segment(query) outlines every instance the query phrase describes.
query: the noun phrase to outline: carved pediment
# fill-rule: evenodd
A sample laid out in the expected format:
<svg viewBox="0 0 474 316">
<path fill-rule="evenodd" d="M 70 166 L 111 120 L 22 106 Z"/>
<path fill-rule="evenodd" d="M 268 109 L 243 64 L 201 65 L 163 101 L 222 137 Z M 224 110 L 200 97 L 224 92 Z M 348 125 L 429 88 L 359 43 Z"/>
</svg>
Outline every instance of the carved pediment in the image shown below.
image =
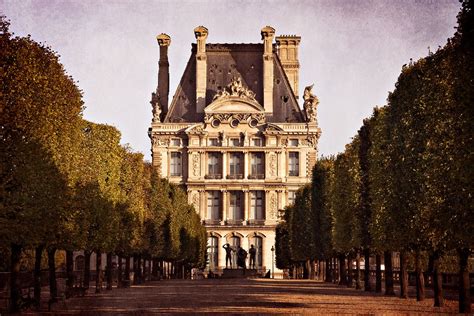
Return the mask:
<svg viewBox="0 0 474 316">
<path fill-rule="evenodd" d="M 228 96 L 230 97 L 222 98 L 218 99 L 207 106 L 204 110 L 205 113 L 257 113 L 265 111 L 263 107 L 255 100 L 244 99 L 237 96 Z"/>
<path fill-rule="evenodd" d="M 227 87 L 220 88 L 214 97 L 212 103 L 207 106 L 204 110 L 205 113 L 248 113 L 265 112 L 264 108 L 255 100 L 255 93 L 242 85 L 241 79 L 238 77 L 234 77 Z"/>
</svg>

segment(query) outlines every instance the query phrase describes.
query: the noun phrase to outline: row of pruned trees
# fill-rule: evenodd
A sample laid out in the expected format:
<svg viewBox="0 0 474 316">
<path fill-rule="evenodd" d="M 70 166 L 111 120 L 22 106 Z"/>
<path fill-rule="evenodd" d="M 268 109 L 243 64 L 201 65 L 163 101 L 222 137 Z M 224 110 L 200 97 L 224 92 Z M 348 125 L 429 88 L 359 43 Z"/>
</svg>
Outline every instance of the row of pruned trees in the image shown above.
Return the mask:
<svg viewBox="0 0 474 316">
<path fill-rule="evenodd" d="M 132 152 L 129 147 L 120 145 L 120 132 L 114 127 L 85 121 L 82 117 L 83 106 L 82 93 L 60 63 L 58 54 L 28 37 L 15 37 L 9 30 L 9 22 L 2 16 L 0 22 L 0 152 L 0 248 L 2 255 L 9 255 L 8 263 L 11 274 L 11 310 L 18 310 L 21 300 L 18 278 L 22 253 L 35 251 L 34 280 L 34 297 L 39 304 L 41 291 L 41 270 L 43 254 L 47 253 L 52 300 L 57 297 L 55 255 L 59 249 L 66 252 L 67 287 L 66 294 L 71 293 L 74 284 L 73 271 L 73 251 L 84 250 L 85 258 L 84 287 L 88 288 L 90 277 L 90 256 L 93 251 L 97 254 L 97 266 L 100 274 L 100 253 L 107 253 L 108 269 L 112 267 L 112 253 L 119 256 L 119 270 L 124 257 L 127 261 L 126 270 L 130 267 L 130 256 L 135 257 L 136 265 L 141 266 L 141 260 L 163 260 L 177 262 L 184 268 L 205 266 L 206 234 L 197 214 L 187 200 L 186 194 L 179 188 L 158 177 L 150 164 L 144 162 L 142 154 Z M 123 278 L 130 277 L 127 270 Z M 111 270 L 107 274 L 111 279 Z"/>
<path fill-rule="evenodd" d="M 400 273 L 401 297 L 407 297 L 409 259 L 413 258 L 413 268 L 416 274 L 417 298 L 421 301 L 424 297 L 423 257 L 428 257 L 427 264 L 435 294 L 435 306 L 443 306 L 441 267 L 442 258 L 457 255 L 459 278 L 459 312 L 470 312 L 470 284 L 468 260 L 474 248 L 474 207 L 473 202 L 474 166 L 474 52 L 473 1 L 463 1 L 457 31 L 444 47 L 415 62 L 404 65 L 394 91 L 389 94 L 387 106 L 375 108 L 371 117 L 364 120 L 363 125 L 344 152 L 334 157 L 321 159 L 314 168 L 312 183 L 299 191 L 294 205 L 287 208 L 284 220 L 278 228 L 277 262 L 281 268 L 291 263 L 317 259 L 322 260 L 340 256 L 339 265 L 343 268 L 346 256 L 365 256 L 365 290 L 370 290 L 369 273 L 369 257 L 374 253 L 378 267 L 384 255 L 387 294 L 393 294 L 392 252 L 400 253 Z M 376 287 L 381 290 L 381 274 L 378 268 Z"/>
</svg>

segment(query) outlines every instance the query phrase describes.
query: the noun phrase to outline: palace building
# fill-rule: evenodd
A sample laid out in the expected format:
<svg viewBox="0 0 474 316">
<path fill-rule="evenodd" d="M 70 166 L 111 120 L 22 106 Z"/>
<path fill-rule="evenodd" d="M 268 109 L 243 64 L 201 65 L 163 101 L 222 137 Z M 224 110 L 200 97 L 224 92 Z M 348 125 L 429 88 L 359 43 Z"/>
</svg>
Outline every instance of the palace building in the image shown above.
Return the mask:
<svg viewBox="0 0 474 316">
<path fill-rule="evenodd" d="M 298 51 L 301 38 L 297 36 L 278 36 L 274 38 L 275 30 L 267 25 L 261 31 L 263 43 L 247 44 L 207 44 L 208 30 L 200 25 L 194 31 L 197 42 L 192 45 L 191 55 L 174 95 L 169 103 L 169 73 L 168 50 L 172 39 L 164 33 L 157 36 L 160 51 L 157 90 L 152 95 L 153 118 L 149 132 L 152 145 L 152 163 L 161 176 L 168 178 L 170 182 L 183 186 L 187 192 L 189 201 L 200 215 L 208 233 L 208 269 L 220 274 L 225 266 L 225 251 L 222 246 L 227 243 L 235 247 L 240 246 L 247 250 L 253 245 L 257 249 L 256 264 L 261 271 L 271 270 L 274 258 L 275 228 L 279 220 L 279 211 L 292 202 L 297 189 L 310 181 L 312 168 L 317 160 L 317 146 L 320 133 L 316 117 L 317 98 L 311 92 L 312 86 L 306 87 L 301 108 L 298 102 L 299 70 Z M 275 269 L 275 274 L 281 274 L 279 270 Z"/>
</svg>

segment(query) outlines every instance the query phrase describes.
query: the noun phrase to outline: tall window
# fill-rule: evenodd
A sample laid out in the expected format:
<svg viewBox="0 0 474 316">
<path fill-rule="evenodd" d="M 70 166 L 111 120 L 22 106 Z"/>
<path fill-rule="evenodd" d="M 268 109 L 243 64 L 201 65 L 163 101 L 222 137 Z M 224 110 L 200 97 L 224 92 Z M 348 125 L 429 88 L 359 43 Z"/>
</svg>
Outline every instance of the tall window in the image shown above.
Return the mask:
<svg viewBox="0 0 474 316">
<path fill-rule="evenodd" d="M 255 178 L 263 178 L 264 176 L 264 153 L 259 152 L 257 153 L 252 153 L 251 156 L 251 175 Z"/>
<path fill-rule="evenodd" d="M 251 241 L 254 246 L 256 250 L 256 254 L 255 263 L 257 269 L 258 269 L 262 268 L 263 248 L 263 238 L 259 236 L 255 236 Z"/>
<path fill-rule="evenodd" d="M 240 153 L 232 153 L 230 154 L 229 165 L 229 175 L 235 178 L 242 175 L 243 174 L 242 169 L 242 154 Z"/>
<path fill-rule="evenodd" d="M 218 268 L 218 238 L 214 236 L 212 236 L 208 238 L 208 252 L 209 266 L 209 270 L 214 270 Z"/>
<path fill-rule="evenodd" d="M 209 191 L 208 193 L 207 206 L 207 219 L 210 220 L 214 221 L 218 221 L 221 219 L 220 212 L 220 192 L 218 191 Z"/>
<path fill-rule="evenodd" d="M 172 152 L 171 155 L 170 172 L 171 176 L 181 176 L 182 168 L 182 157 L 180 152 Z"/>
<path fill-rule="evenodd" d="M 243 219 L 242 203 L 241 192 L 239 191 L 230 191 L 229 197 L 229 201 L 230 215 L 232 220 L 237 221 L 242 221 Z"/>
<path fill-rule="evenodd" d="M 220 153 L 214 152 L 209 152 L 208 155 L 208 176 L 214 178 L 220 178 L 221 174 L 221 172 Z"/>
<path fill-rule="evenodd" d="M 288 191 L 288 205 L 290 205 L 294 204 L 296 196 L 296 191 Z"/>
<path fill-rule="evenodd" d="M 299 153 L 297 152 L 290 152 L 289 155 L 289 176 L 299 176 Z"/>
<path fill-rule="evenodd" d="M 251 202 L 251 219 L 258 220 L 264 220 L 264 191 L 252 191 L 250 192 Z"/>
</svg>

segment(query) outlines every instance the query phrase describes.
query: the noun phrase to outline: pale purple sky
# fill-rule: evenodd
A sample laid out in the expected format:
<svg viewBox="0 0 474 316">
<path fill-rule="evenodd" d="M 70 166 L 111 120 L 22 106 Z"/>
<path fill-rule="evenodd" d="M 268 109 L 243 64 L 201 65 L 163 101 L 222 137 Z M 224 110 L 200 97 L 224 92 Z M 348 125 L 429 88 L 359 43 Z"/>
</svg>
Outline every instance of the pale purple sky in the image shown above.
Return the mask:
<svg viewBox="0 0 474 316">
<path fill-rule="evenodd" d="M 260 43 L 260 29 L 266 25 L 274 26 L 277 35 L 293 33 L 302 37 L 300 48 L 300 96 L 305 86 L 315 83 L 313 91 L 319 98 L 318 121 L 323 132 L 319 145 L 320 154 L 328 155 L 342 151 L 361 125 L 363 118 L 370 116 L 373 106 L 385 104 L 388 91 L 392 91 L 403 64 L 427 55 L 429 46 L 433 50 L 445 44 L 455 31 L 456 19 L 460 6 L 457 0 L 383 0 L 265 1 L 172 1 L 116 0 L 104 1 L 0 0 L 0 13 L 11 19 L 11 30 L 19 35 L 31 34 L 34 40 L 46 43 L 61 55 L 61 61 L 84 92 L 85 118 L 92 121 L 114 125 L 122 132 L 122 143 L 129 143 L 134 150 L 144 153 L 147 160 L 150 160 L 150 142 L 146 133 L 151 121 L 150 96 L 156 88 L 157 76 L 158 47 L 155 36 L 163 32 L 169 34 L 173 40 L 169 49 L 170 75 L 170 100 L 173 95 L 190 54 L 191 44 L 195 41 L 193 30 L 197 25 L 205 25 L 209 30 L 208 43 Z"/>
</svg>

